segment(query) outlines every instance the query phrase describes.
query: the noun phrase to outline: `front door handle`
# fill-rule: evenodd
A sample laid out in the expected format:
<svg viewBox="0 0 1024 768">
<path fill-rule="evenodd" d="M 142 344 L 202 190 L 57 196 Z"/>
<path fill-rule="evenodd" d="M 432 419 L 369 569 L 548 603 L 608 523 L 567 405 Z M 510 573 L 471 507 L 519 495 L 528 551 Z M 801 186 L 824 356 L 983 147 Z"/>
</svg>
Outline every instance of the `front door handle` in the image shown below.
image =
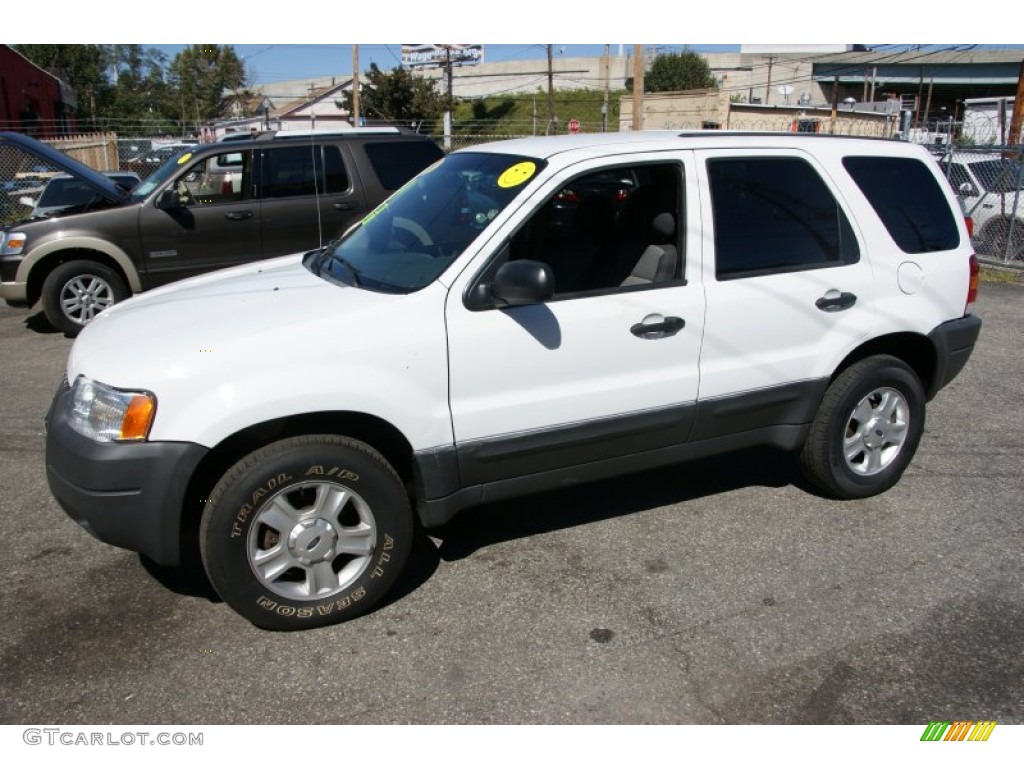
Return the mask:
<svg viewBox="0 0 1024 768">
<path fill-rule="evenodd" d="M 681 318 L 672 316 L 662 318 L 659 314 L 646 317 L 642 322 L 633 325 L 630 329 L 631 333 L 639 338 L 650 339 L 658 339 L 674 335 L 685 326 L 685 321 Z"/>
<path fill-rule="evenodd" d="M 828 292 L 813 304 L 823 312 L 841 312 L 845 309 L 848 309 L 858 302 L 855 294 L 833 290 Z"/>
<path fill-rule="evenodd" d="M 233 211 L 225 213 L 225 218 L 233 221 L 237 221 L 249 219 L 253 217 L 253 212 L 251 211 Z"/>
</svg>

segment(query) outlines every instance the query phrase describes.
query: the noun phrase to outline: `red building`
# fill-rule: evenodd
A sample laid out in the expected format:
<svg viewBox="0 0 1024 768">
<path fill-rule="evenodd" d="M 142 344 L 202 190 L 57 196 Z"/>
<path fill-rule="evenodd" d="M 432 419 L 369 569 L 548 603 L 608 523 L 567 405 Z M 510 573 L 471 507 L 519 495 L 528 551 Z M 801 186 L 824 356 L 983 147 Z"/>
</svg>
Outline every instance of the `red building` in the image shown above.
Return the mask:
<svg viewBox="0 0 1024 768">
<path fill-rule="evenodd" d="M 31 62 L 9 46 L 0 44 L 0 129 L 20 132 L 43 138 L 55 137 L 75 133 L 77 129 L 75 117 L 76 101 L 74 91 L 63 81 Z"/>
</svg>

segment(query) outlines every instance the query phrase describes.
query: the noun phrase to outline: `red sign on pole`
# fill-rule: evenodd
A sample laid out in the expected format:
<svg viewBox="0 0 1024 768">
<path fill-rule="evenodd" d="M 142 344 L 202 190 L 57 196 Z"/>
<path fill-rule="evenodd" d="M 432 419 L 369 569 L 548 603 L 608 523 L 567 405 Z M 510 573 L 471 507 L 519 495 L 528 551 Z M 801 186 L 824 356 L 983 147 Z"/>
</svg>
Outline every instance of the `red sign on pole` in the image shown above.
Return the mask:
<svg viewBox="0 0 1024 768">
<path fill-rule="evenodd" d="M 581 124 L 579 120 L 575 118 L 573 118 L 568 121 L 568 129 L 570 133 L 575 134 L 579 132 L 581 127 Z"/>
</svg>

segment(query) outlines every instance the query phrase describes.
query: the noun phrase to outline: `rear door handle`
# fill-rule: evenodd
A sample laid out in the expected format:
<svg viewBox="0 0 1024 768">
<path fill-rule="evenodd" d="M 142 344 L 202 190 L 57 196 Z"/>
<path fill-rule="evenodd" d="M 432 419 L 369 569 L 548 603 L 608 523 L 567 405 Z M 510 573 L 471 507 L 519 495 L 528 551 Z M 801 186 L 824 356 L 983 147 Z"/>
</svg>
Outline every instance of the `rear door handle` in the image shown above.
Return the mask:
<svg viewBox="0 0 1024 768">
<path fill-rule="evenodd" d="M 855 294 L 847 292 L 840 292 L 837 290 L 830 290 L 823 296 L 817 299 L 815 303 L 818 309 L 827 312 L 838 312 L 850 308 L 856 303 L 857 299 Z"/>
<path fill-rule="evenodd" d="M 652 339 L 664 338 L 675 334 L 685 326 L 685 321 L 681 318 L 672 316 L 663 318 L 659 315 L 653 315 L 646 318 L 641 322 L 633 325 L 630 329 L 631 333 L 639 338 Z"/>
<path fill-rule="evenodd" d="M 225 213 L 225 218 L 233 221 L 237 221 L 249 219 L 253 217 L 253 212 L 251 211 L 233 211 Z"/>
<path fill-rule="evenodd" d="M 348 202 L 338 202 L 334 203 L 332 207 L 336 210 L 341 211 L 348 211 L 353 210 L 353 205 Z"/>
</svg>

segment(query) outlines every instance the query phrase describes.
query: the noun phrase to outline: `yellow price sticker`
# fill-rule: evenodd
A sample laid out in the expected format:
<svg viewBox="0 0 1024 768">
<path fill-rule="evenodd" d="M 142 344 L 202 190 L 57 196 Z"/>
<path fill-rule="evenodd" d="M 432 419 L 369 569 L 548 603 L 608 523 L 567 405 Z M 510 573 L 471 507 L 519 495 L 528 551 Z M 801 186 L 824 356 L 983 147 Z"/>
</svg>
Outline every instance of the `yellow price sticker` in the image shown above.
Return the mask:
<svg viewBox="0 0 1024 768">
<path fill-rule="evenodd" d="M 521 185 L 530 179 L 536 173 L 536 164 L 531 161 L 525 161 L 516 164 L 510 167 L 503 172 L 497 181 L 498 186 L 502 188 L 509 188 Z"/>
<path fill-rule="evenodd" d="M 192 153 L 190 152 L 180 157 L 177 161 L 177 164 L 181 165 L 188 161 L 192 157 Z"/>
</svg>

